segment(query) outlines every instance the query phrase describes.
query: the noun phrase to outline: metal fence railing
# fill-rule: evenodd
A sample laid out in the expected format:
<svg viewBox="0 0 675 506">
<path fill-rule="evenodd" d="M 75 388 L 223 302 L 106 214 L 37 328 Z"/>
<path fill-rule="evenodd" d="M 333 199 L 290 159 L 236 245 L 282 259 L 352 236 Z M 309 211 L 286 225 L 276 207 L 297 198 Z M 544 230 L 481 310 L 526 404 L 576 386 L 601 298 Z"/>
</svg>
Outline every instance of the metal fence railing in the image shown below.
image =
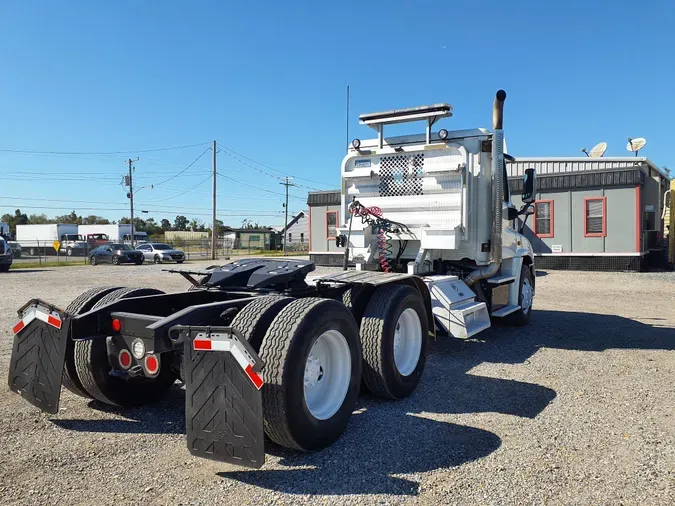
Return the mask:
<svg viewBox="0 0 675 506">
<path fill-rule="evenodd" d="M 81 244 L 76 247 L 69 247 L 62 245 L 59 250 L 55 250 L 53 241 L 8 241 L 13 250 L 15 268 L 36 266 L 77 265 L 84 265 L 90 263 L 90 255 L 93 250 L 102 244 L 90 243 Z M 186 261 L 211 260 L 211 240 L 207 238 L 194 240 L 176 239 L 166 241 L 160 240 L 147 242 L 167 244 L 172 248 L 183 251 Z M 267 255 L 278 256 L 282 255 L 283 246 L 279 246 L 272 250 L 268 250 L 236 244 L 233 239 L 220 239 L 216 240 L 216 256 L 218 260 L 229 260 L 231 256 Z M 289 243 L 286 249 L 288 255 L 300 255 L 308 253 L 308 243 Z M 134 247 L 140 246 L 144 242 L 137 242 Z M 149 263 L 153 260 L 147 257 L 145 262 Z M 123 242 L 129 245 L 129 240 Z"/>
</svg>

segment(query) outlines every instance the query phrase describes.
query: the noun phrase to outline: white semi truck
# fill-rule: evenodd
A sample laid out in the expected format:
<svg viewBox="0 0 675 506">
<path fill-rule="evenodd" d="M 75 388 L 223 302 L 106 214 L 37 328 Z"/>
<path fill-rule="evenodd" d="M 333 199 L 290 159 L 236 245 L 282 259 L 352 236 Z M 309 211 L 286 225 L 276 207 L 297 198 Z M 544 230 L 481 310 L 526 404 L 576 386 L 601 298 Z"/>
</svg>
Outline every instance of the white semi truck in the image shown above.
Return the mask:
<svg viewBox="0 0 675 506">
<path fill-rule="evenodd" d="M 69 256 L 74 255 L 85 255 L 87 250 L 87 245 L 83 238 L 78 232 L 78 224 L 31 224 L 29 225 L 17 225 L 16 230 L 16 241 L 21 244 L 23 251 L 27 250 L 31 256 L 40 255 L 55 255 L 54 242 L 59 241 L 60 243 L 59 250 Z"/>
<path fill-rule="evenodd" d="M 123 407 L 150 403 L 182 378 L 186 386 L 185 417 L 188 449 L 194 455 L 259 469 L 265 461 L 265 434 L 279 445 L 302 451 L 316 451 L 333 443 L 347 427 L 362 385 L 375 396 L 395 400 L 413 395 L 425 370 L 429 337 L 470 338 L 501 317 L 523 326 L 530 318 L 536 286 L 533 248 L 515 225 L 521 215 L 523 227 L 536 192 L 534 170 L 526 170 L 522 209 L 513 208 L 506 182 L 502 120 L 505 92 L 497 92 L 493 109 L 493 130 L 432 131 L 433 124 L 453 111 L 445 104 L 364 115 L 360 119 L 379 133 L 372 141 L 355 140 L 341 165 L 343 202 L 337 243 L 346 249 L 344 271 L 308 279 L 315 266 L 310 261 L 249 259 L 199 270 L 174 270 L 192 284 L 185 291 L 166 294 L 154 288 L 97 287 L 84 293 L 64 309 L 35 298 L 19 309 L 9 373 L 9 387 L 29 402 L 50 414 L 58 411 L 61 384 L 81 397 Z M 385 138 L 385 125 L 420 120 L 427 124 L 423 135 Z M 42 354 L 24 353 L 34 347 L 50 351 Z M 393 445 L 398 434 L 389 434 Z"/>
</svg>

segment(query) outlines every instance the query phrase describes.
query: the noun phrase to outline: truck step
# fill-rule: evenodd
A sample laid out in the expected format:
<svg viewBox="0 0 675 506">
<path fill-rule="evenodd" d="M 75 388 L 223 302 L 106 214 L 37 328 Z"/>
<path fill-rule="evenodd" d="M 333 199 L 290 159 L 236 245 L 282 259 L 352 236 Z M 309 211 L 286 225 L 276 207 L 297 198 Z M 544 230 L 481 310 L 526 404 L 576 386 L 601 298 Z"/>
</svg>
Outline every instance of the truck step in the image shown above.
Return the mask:
<svg viewBox="0 0 675 506">
<path fill-rule="evenodd" d="M 514 276 L 505 275 L 501 276 L 498 276 L 490 278 L 486 281 L 490 284 L 502 285 L 509 284 L 515 281 L 516 277 Z"/>
<path fill-rule="evenodd" d="M 504 317 L 512 313 L 513 313 L 521 308 L 520 305 L 508 305 L 500 308 L 494 311 L 490 314 L 494 317 Z"/>
<path fill-rule="evenodd" d="M 452 308 L 441 312 L 438 308 L 434 308 L 434 314 L 438 323 L 451 335 L 456 338 L 467 339 L 490 327 L 491 324 L 486 304 L 482 302 L 470 301 L 462 304 L 453 306 Z"/>
</svg>

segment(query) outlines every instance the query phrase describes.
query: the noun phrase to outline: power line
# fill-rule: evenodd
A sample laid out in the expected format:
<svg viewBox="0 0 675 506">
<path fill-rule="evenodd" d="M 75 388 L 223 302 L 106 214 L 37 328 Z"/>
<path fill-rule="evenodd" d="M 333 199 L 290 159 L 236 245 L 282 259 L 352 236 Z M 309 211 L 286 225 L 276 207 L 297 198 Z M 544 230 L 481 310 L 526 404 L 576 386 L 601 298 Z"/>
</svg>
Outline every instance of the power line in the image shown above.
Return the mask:
<svg viewBox="0 0 675 506">
<path fill-rule="evenodd" d="M 212 175 L 209 175 L 209 176 L 194 186 L 180 193 L 167 198 L 149 201 L 147 202 L 161 202 L 179 197 L 195 189 L 207 181 L 211 179 Z"/>
<path fill-rule="evenodd" d="M 132 153 L 146 153 L 163 151 L 178 150 L 193 147 L 207 145 L 203 142 L 194 144 L 170 147 L 139 150 L 118 151 L 108 152 L 73 152 L 51 151 L 31 150 L 4 148 L 0 148 L 0 152 L 4 152 L 28 154 L 62 155 L 64 156 L 85 155 L 107 156 L 114 155 L 120 155 Z"/>
<path fill-rule="evenodd" d="M 228 176 L 225 176 L 219 172 L 216 174 L 221 177 L 239 184 L 261 191 L 268 193 L 285 197 L 285 193 L 277 192 L 252 185 L 236 179 L 232 178 Z M 291 195 L 288 197 L 305 201 L 305 198 Z"/>
<path fill-rule="evenodd" d="M 251 162 L 267 168 L 268 169 L 278 173 L 285 177 L 288 174 L 263 163 L 252 159 L 231 149 L 220 144 L 218 144 L 219 147 L 227 152 L 234 153 L 234 154 Z M 320 182 L 306 178 L 295 176 L 291 174 L 290 176 L 295 178 L 324 186 L 331 186 L 325 183 Z M 280 179 L 284 179 L 277 176 L 271 176 Z M 260 171 L 264 173 L 261 169 Z"/>
<path fill-rule="evenodd" d="M 28 197 L 18 197 L 0 196 L 0 199 L 13 200 L 43 201 L 50 202 L 74 203 L 81 204 L 115 205 L 123 205 L 119 202 L 114 202 L 106 201 L 102 202 L 98 201 L 78 200 L 57 199 Z M 232 209 L 218 208 L 218 211 L 222 212 L 237 211 L 256 213 L 262 211 L 259 209 L 255 210 L 238 208 Z M 175 210 L 176 208 L 172 206 L 150 206 L 140 205 L 145 209 L 152 209 L 161 213 L 161 209 Z M 181 206 L 181 210 L 210 211 L 210 208 L 198 208 Z M 270 211 L 280 213 L 283 211 Z M 108 209 L 100 209 L 104 211 Z M 18 205 L 21 207 L 26 207 L 24 206 Z"/>
<path fill-rule="evenodd" d="M 173 176 L 170 177 L 164 181 L 154 184 L 154 186 L 158 186 L 163 184 L 176 178 L 189 169 L 203 157 L 205 153 L 207 153 L 211 148 L 207 147 L 196 159 L 183 169 Z"/>
</svg>

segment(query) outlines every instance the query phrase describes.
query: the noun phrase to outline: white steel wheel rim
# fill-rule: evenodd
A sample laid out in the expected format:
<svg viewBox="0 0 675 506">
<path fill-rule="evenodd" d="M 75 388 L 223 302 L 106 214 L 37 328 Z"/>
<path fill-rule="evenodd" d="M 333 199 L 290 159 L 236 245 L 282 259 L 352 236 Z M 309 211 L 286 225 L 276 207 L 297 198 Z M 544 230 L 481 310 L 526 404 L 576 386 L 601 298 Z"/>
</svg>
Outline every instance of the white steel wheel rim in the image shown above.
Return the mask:
<svg viewBox="0 0 675 506">
<path fill-rule="evenodd" d="M 528 313 L 532 305 L 533 293 L 532 286 L 529 279 L 525 278 L 523 281 L 522 292 L 522 296 L 521 307 L 524 313 Z"/>
<path fill-rule="evenodd" d="M 349 346 L 343 334 L 336 330 L 328 330 L 319 336 L 311 348 L 307 358 L 305 366 L 303 386 L 305 402 L 312 416 L 319 420 L 326 420 L 332 417 L 341 407 L 347 394 L 351 378 L 351 355 Z"/>
<path fill-rule="evenodd" d="M 394 333 L 394 357 L 395 365 L 399 373 L 403 376 L 407 376 L 411 374 L 417 366 L 421 352 L 422 346 L 422 328 L 418 313 L 413 308 L 407 308 L 402 312 L 397 321 Z"/>
</svg>

